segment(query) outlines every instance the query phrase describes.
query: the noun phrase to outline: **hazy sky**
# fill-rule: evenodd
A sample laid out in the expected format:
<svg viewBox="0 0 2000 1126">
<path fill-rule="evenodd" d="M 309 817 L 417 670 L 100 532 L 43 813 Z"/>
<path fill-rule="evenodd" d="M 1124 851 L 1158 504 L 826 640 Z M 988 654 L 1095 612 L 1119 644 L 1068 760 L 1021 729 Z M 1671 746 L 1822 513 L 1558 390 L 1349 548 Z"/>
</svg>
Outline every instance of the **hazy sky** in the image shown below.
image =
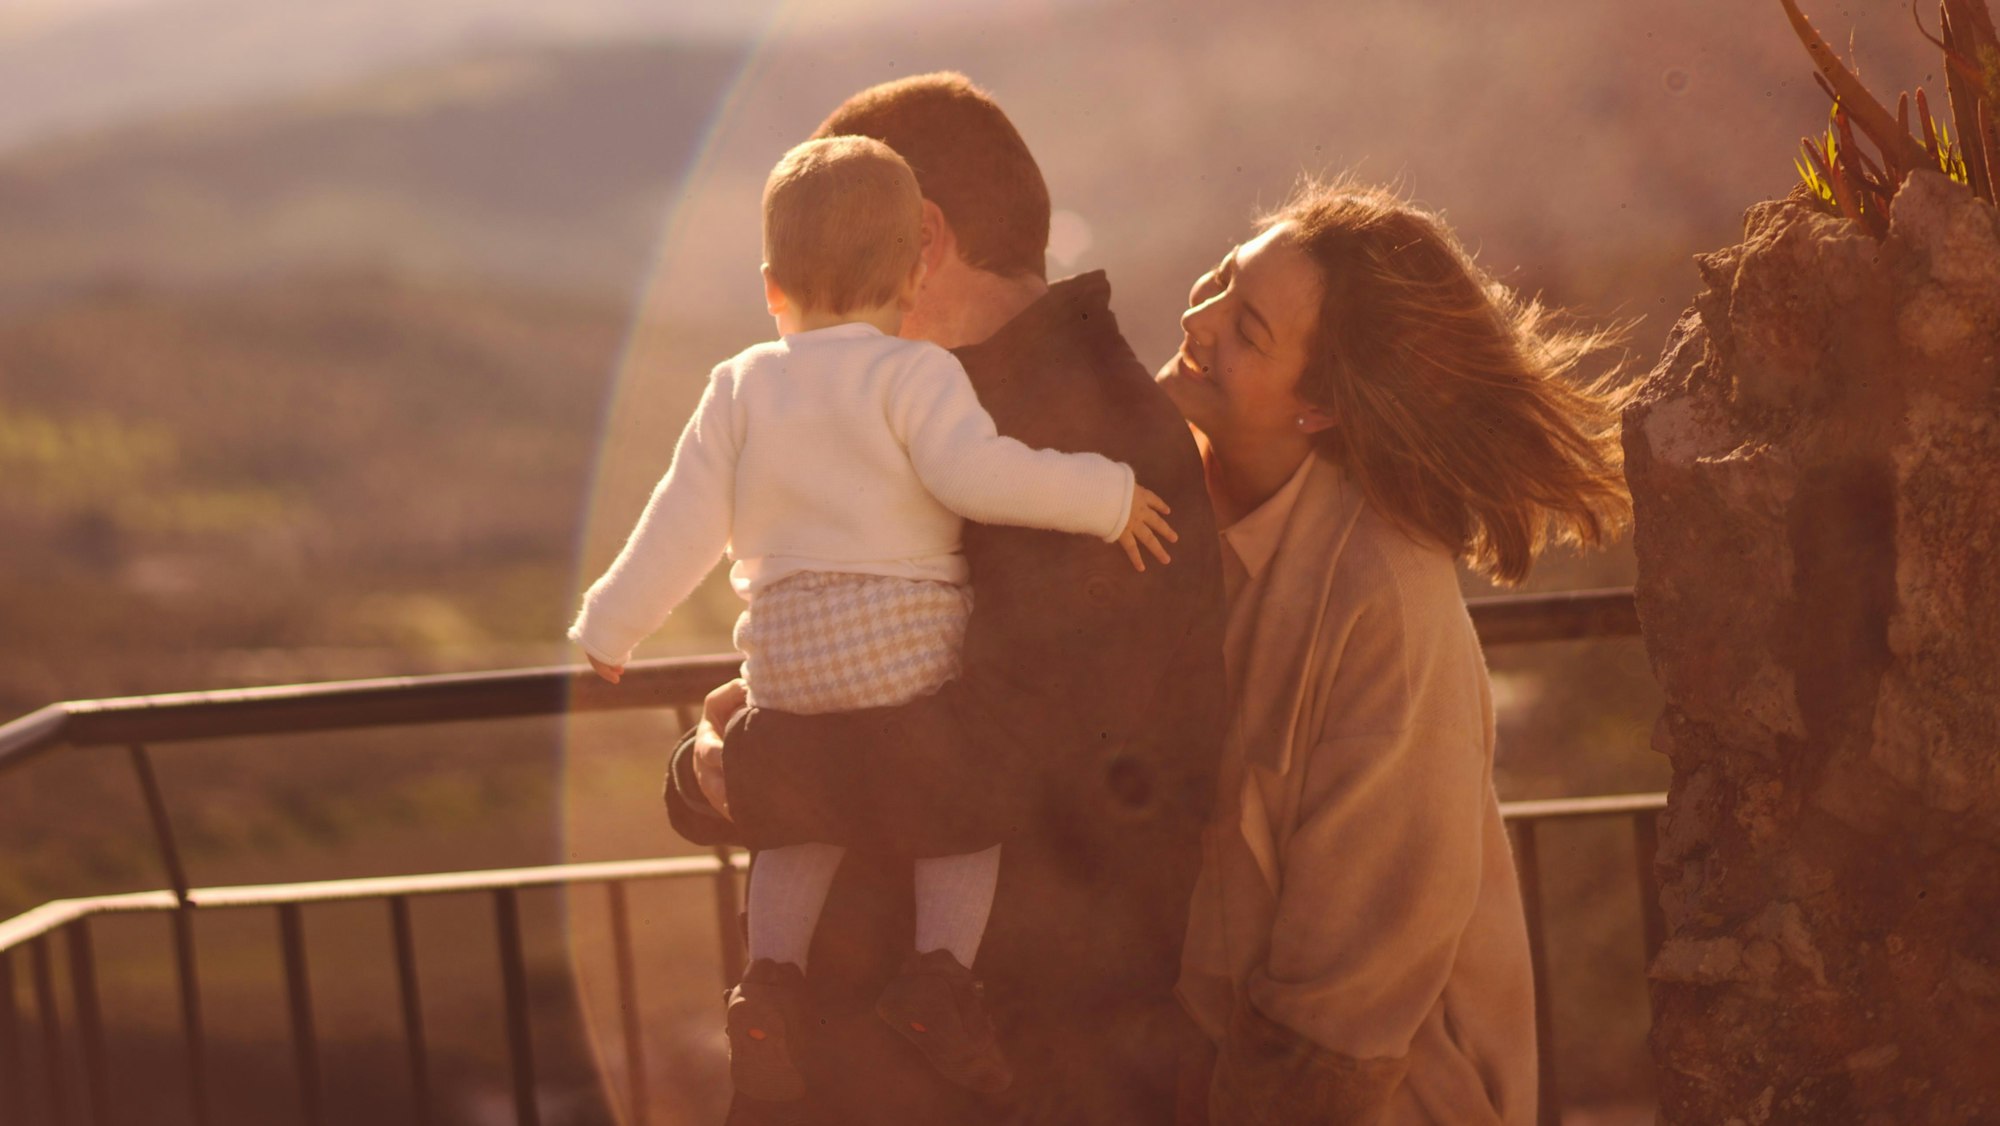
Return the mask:
<svg viewBox="0 0 2000 1126">
<path fill-rule="evenodd" d="M 8 0 L 0 9 L 0 38 L 11 38 L 102 15 L 143 6 L 171 2 L 171 0 Z"/>
<path fill-rule="evenodd" d="M 746 37 L 777 23 L 791 37 L 890 25 L 906 28 L 980 19 L 1002 9 L 1069 7 L 1092 0 L 960 0 L 945 9 L 923 0 L 375 0 L 0 0 L 0 153 L 61 134 L 87 131 L 150 116 L 279 95 L 347 81 L 361 75 L 498 44 L 642 37 Z"/>
<path fill-rule="evenodd" d="M 730 3 L 646 2 L 642 0 L 567 0 L 560 4 L 522 0 L 429 0 L 425 7 L 462 17 L 487 18 L 495 15 L 524 23 L 540 22 L 548 26 L 649 23 L 703 27 L 753 26 L 767 15 L 774 0 L 736 0 Z M 5 0 L 0 3 L 0 40 L 41 35 L 121 17 L 130 18 L 153 10 L 216 7 L 212 0 Z M 296 6 L 296 0 L 272 0 L 261 7 L 276 9 Z"/>
</svg>

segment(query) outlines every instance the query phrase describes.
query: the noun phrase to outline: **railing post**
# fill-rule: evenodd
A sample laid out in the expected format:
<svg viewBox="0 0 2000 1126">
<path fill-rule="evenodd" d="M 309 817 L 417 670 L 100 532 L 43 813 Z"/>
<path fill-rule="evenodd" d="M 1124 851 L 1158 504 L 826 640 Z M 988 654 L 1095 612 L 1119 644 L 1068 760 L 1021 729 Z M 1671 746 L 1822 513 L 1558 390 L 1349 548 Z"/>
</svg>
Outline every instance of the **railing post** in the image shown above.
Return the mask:
<svg viewBox="0 0 2000 1126">
<path fill-rule="evenodd" d="M 31 958 L 37 1007 L 41 1025 L 44 1076 L 47 1086 L 49 1121 L 57 1126 L 67 1126 L 69 1120 L 66 1071 L 48 938 L 44 934 L 31 942 Z"/>
<path fill-rule="evenodd" d="M 0 1122 L 23 1122 L 26 1118 L 25 1090 L 27 1079 L 23 1066 L 13 950 L 0 951 Z"/>
<path fill-rule="evenodd" d="M 319 1126 L 322 1121 L 321 1086 L 311 999 L 309 969 L 307 964 L 300 907 L 295 903 L 283 903 L 278 909 L 295 1055 L 295 1063 L 300 1094 L 302 1120 L 310 1126 Z"/>
<path fill-rule="evenodd" d="M 179 904 L 172 921 L 189 1086 L 190 1111 L 195 1126 L 208 1126 L 210 1119 L 202 1013 L 195 961 L 188 877 L 177 844 L 162 792 L 145 746 L 133 743 L 127 750 L 148 814 L 163 870 Z"/>
<path fill-rule="evenodd" d="M 1529 946 L 1534 990 L 1539 1092 L 1537 1121 L 1542 1126 L 1560 1126 L 1561 1108 L 1556 1069 L 1554 1032 L 1546 956 L 1536 827 L 1533 821 L 1521 820 L 1512 823 Z"/>
<path fill-rule="evenodd" d="M 85 1080 L 84 1091 L 89 1110 L 89 1121 L 95 1126 L 109 1126 L 111 1118 L 109 1087 L 94 955 L 87 918 L 79 918 L 67 925 L 66 932 L 73 1001 L 81 1046 Z"/>
<path fill-rule="evenodd" d="M 161 861 L 170 885 L 183 906 L 187 905 L 189 884 L 178 850 L 166 806 L 146 749 L 143 745 L 129 746 L 129 755 L 148 811 Z"/>
<path fill-rule="evenodd" d="M 194 1126 L 209 1126 L 210 1118 L 206 1069 L 205 1040 L 193 929 L 192 907 L 184 903 L 170 914 L 170 919 L 182 1013 L 182 1027 L 189 1087 L 189 1105 Z"/>
<path fill-rule="evenodd" d="M 627 900 L 623 883 L 614 881 L 607 884 L 608 902 L 613 943 L 614 960 L 626 1060 L 628 1094 L 632 1126 L 649 1126 L 649 1094 L 635 979 Z"/>
<path fill-rule="evenodd" d="M 412 1098 L 417 1126 L 430 1126 L 432 1119 L 427 1046 L 423 1028 L 421 998 L 415 965 L 413 932 L 407 897 L 398 895 L 389 898 L 392 935 L 397 965 L 399 993 L 412 1086 Z"/>
<path fill-rule="evenodd" d="M 518 1126 L 539 1126 L 539 1111 L 536 1099 L 536 1084 L 525 967 L 520 926 L 517 893 L 511 887 L 495 891 L 496 921 Z"/>
<path fill-rule="evenodd" d="M 747 954 L 745 937 L 742 930 L 741 903 L 731 848 L 725 845 L 718 845 L 712 850 L 719 863 L 713 887 L 718 922 L 723 981 L 725 988 L 733 987 L 740 981 L 746 966 Z"/>
</svg>

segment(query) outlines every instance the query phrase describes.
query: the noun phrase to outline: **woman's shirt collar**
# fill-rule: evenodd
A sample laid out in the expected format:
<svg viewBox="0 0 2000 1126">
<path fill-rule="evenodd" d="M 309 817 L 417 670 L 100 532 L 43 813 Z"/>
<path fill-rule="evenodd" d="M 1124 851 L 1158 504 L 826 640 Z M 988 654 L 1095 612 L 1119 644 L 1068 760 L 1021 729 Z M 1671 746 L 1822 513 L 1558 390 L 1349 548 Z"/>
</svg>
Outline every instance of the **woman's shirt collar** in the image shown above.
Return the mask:
<svg viewBox="0 0 2000 1126">
<path fill-rule="evenodd" d="M 1305 480 L 1318 457 L 1310 453 L 1283 485 L 1255 509 L 1224 529 L 1221 534 L 1224 541 L 1238 557 L 1250 579 L 1255 579 L 1268 565 L 1275 553 Z"/>
</svg>

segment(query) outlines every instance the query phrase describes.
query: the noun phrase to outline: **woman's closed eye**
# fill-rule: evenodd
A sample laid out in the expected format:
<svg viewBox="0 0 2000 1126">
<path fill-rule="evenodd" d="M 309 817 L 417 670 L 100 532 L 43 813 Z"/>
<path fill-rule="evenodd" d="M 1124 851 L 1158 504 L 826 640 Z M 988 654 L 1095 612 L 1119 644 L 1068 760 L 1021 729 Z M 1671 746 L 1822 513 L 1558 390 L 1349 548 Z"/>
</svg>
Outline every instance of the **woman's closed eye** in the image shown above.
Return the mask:
<svg viewBox="0 0 2000 1126">
<path fill-rule="evenodd" d="M 1198 307 L 1221 292 L 1224 287 L 1217 275 L 1219 271 L 1211 270 L 1198 278 L 1189 295 L 1188 304 L 1190 308 Z"/>
<path fill-rule="evenodd" d="M 1199 277 L 1190 293 L 1189 307 L 1196 307 L 1214 298 L 1226 288 L 1235 263 L 1235 251 L 1233 247 L 1220 263 Z"/>
</svg>

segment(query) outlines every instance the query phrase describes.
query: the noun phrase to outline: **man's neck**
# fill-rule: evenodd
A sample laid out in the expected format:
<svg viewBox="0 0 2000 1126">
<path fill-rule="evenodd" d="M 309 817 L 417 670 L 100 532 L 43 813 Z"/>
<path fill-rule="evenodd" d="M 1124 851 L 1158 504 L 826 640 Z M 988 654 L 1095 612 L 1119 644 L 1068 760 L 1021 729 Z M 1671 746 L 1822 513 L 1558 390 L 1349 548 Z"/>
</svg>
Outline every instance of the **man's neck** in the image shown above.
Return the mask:
<svg viewBox="0 0 2000 1126">
<path fill-rule="evenodd" d="M 940 289 L 924 303 L 920 312 L 905 321 L 905 335 L 915 335 L 950 349 L 984 342 L 1047 293 L 1049 284 L 1039 277 L 1009 277 L 963 267 L 931 283 Z"/>
<path fill-rule="evenodd" d="M 873 326 L 886 335 L 897 335 L 905 316 L 896 303 L 890 302 L 841 312 L 807 309 L 789 306 L 774 316 L 780 334 L 802 333 L 849 323 L 865 323 Z"/>
</svg>

